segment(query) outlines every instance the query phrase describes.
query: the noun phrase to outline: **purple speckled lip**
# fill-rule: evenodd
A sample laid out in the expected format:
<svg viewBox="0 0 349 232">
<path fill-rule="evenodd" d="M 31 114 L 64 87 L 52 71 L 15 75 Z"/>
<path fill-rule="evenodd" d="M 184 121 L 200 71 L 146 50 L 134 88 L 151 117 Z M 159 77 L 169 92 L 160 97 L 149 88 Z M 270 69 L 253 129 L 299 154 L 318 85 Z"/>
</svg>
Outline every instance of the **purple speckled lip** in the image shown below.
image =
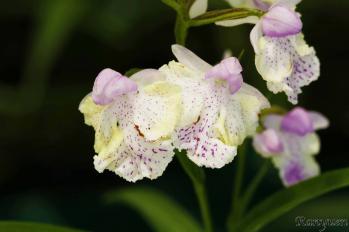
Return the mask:
<svg viewBox="0 0 349 232">
<path fill-rule="evenodd" d="M 263 16 L 262 21 L 262 30 L 264 35 L 272 37 L 283 37 L 297 34 L 301 32 L 302 28 L 302 22 L 298 13 L 285 6 L 277 5 L 270 8 L 268 12 Z"/>
<path fill-rule="evenodd" d="M 295 134 L 301 136 L 314 132 L 314 129 L 313 122 L 307 111 L 300 107 L 296 107 L 282 118 L 281 125 L 281 129 L 286 132 Z"/>
</svg>

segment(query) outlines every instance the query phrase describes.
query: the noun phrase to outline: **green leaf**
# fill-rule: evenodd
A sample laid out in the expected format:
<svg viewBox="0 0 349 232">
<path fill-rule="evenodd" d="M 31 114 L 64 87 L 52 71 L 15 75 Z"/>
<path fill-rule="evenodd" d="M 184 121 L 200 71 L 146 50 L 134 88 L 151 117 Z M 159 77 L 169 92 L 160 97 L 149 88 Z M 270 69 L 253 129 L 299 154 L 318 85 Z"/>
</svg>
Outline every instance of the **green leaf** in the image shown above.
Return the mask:
<svg viewBox="0 0 349 232">
<path fill-rule="evenodd" d="M 182 167 L 187 174 L 194 183 L 204 183 L 205 179 L 205 175 L 203 169 L 198 166 L 195 164 L 190 160 L 188 158 L 186 155 L 186 151 L 185 150 L 181 151 L 175 150 L 176 157 L 177 157 Z"/>
<path fill-rule="evenodd" d="M 306 201 L 307 201 L 324 194 L 337 189 L 349 186 L 349 168 L 346 168 L 328 172 L 322 175 L 300 183 L 296 185 L 280 191 L 276 193 L 253 208 L 244 219 L 240 225 L 238 225 L 236 231 L 246 231 L 250 232 L 257 231 L 270 222 Z"/>
<path fill-rule="evenodd" d="M 262 16 L 263 12 L 256 9 L 240 8 L 231 8 L 227 9 L 224 9 L 209 11 L 189 21 L 191 27 L 192 26 L 200 26 L 217 22 L 218 21 L 229 20 L 245 18 L 249 16 Z"/>
<path fill-rule="evenodd" d="M 82 230 L 79 230 L 62 227 L 45 224 L 39 223 L 24 222 L 14 221 L 0 221 L 0 231 L 13 232 L 64 232 L 82 232 Z"/>
<path fill-rule="evenodd" d="M 105 195 L 105 199 L 107 203 L 123 203 L 128 205 L 138 211 L 155 231 L 160 232 L 200 232 L 202 230 L 198 223 L 186 210 L 162 193 L 153 189 L 145 188 L 136 188 L 134 187 L 110 192 Z"/>
<path fill-rule="evenodd" d="M 78 0 L 53 0 L 49 1 L 41 1 L 35 6 L 37 17 L 33 36 L 30 40 L 29 51 L 23 69 L 23 76 L 19 88 L 10 89 L 6 86 L 0 85 L 0 112 L 11 114 L 18 114 L 30 112 L 35 112 L 40 107 L 43 102 L 46 90 L 49 83 L 50 72 L 57 58 L 61 53 L 63 47 L 71 36 L 72 32 L 78 25 L 88 8 L 88 1 Z"/>
</svg>

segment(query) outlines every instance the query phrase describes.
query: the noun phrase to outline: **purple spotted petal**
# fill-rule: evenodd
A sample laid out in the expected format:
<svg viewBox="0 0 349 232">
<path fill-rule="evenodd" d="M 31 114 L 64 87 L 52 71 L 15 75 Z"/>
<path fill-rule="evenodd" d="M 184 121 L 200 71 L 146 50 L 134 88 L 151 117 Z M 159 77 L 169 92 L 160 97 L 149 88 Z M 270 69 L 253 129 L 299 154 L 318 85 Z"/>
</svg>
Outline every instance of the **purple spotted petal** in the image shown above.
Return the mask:
<svg viewBox="0 0 349 232">
<path fill-rule="evenodd" d="M 111 69 L 107 68 L 100 72 L 95 80 L 93 88 L 92 95 L 93 100 L 96 104 L 103 105 L 109 104 L 119 96 L 123 94 L 137 90 L 137 86 L 135 82 L 115 71 Z"/>
<path fill-rule="evenodd" d="M 265 35 L 271 37 L 283 37 L 297 34 L 301 32 L 302 28 L 302 23 L 299 14 L 292 10 L 284 6 L 276 5 L 269 10 L 262 19 L 262 30 Z"/>
<path fill-rule="evenodd" d="M 175 146 L 180 149 L 183 149 L 187 151 L 187 156 L 197 165 L 212 168 L 220 168 L 233 160 L 237 152 L 237 147 L 228 145 L 217 138 L 217 130 L 215 126 L 219 116 L 220 109 L 226 104 L 227 96 L 230 96 L 224 87 L 218 87 L 213 83 L 205 95 L 204 104 L 200 115 L 198 118 L 197 122 L 182 128 L 177 129 L 175 133 L 176 135 Z M 235 126 L 240 125 L 235 119 Z M 228 105 L 233 107 L 233 103 Z M 231 114 L 229 114 L 231 118 Z"/>
<path fill-rule="evenodd" d="M 310 116 L 307 111 L 300 107 L 296 107 L 282 118 L 281 125 L 281 129 L 286 132 L 292 133 L 301 136 L 303 136 L 309 133 L 314 132 L 314 129 L 313 122 Z"/>
<path fill-rule="evenodd" d="M 241 76 L 242 68 L 238 59 L 234 57 L 230 57 L 223 60 L 218 64 L 216 65 L 206 72 L 205 77 L 207 79 L 211 79 L 213 78 L 227 81 L 227 82 L 229 86 L 230 93 L 233 94 L 241 88 L 243 81 L 242 74 Z"/>
<path fill-rule="evenodd" d="M 274 93 L 285 92 L 288 97 L 288 99 L 291 103 L 296 104 L 298 95 L 303 92 L 301 88 L 308 85 L 319 78 L 320 72 L 320 62 L 313 47 L 308 46 L 304 40 L 302 33 L 301 34 L 280 38 L 263 36 L 263 46 L 259 46 L 255 39 L 251 40 L 254 44 L 256 50 L 256 66 L 258 71 L 267 82 L 268 89 Z M 258 34 L 256 28 L 258 29 L 257 24 L 253 30 L 256 33 L 251 34 L 251 38 L 257 38 Z"/>
<path fill-rule="evenodd" d="M 290 186 L 296 184 L 301 181 L 307 178 L 306 177 L 304 174 L 304 168 L 300 163 L 296 162 L 290 162 L 281 173 L 283 181 L 286 186 Z"/>
<path fill-rule="evenodd" d="M 282 143 L 277 133 L 272 129 L 268 129 L 266 130 L 260 134 L 256 135 L 254 138 L 253 145 L 256 150 L 262 155 L 266 157 L 283 152 L 284 148 Z"/>
<path fill-rule="evenodd" d="M 112 140 L 110 129 L 118 122 L 118 127 L 122 132 L 122 143 L 118 146 L 114 146 L 109 152 L 102 154 L 100 153 L 94 157 L 94 162 L 95 168 L 98 172 L 102 172 L 106 169 L 115 172 L 115 173 L 128 181 L 134 182 L 144 178 L 154 179 L 162 175 L 168 164 L 171 161 L 174 154 L 173 150 L 174 148 L 170 139 L 164 139 L 157 141 L 148 141 L 133 122 L 134 106 L 134 98 L 137 98 L 136 94 L 128 94 L 120 96 L 110 104 L 103 108 L 99 118 L 99 125 L 100 127 L 95 130 L 102 132 L 105 138 L 110 143 L 116 143 Z"/>
</svg>

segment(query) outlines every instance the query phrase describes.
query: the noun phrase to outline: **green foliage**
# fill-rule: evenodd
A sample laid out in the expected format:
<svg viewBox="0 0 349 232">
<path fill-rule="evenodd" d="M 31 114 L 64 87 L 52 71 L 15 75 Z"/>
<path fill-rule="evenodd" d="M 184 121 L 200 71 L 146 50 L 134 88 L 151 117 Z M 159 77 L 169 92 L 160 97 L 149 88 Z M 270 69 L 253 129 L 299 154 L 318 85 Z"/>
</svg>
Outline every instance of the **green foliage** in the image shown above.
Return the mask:
<svg viewBox="0 0 349 232">
<path fill-rule="evenodd" d="M 160 232 L 199 232 L 203 230 L 195 219 L 183 208 L 164 194 L 156 190 L 145 188 L 126 188 L 124 189 L 110 192 L 105 195 L 105 199 L 107 203 L 123 203 L 137 210 L 155 231 Z"/>
<path fill-rule="evenodd" d="M 280 216 L 286 213 L 292 209 L 307 201 L 324 194 L 337 189 L 349 186 L 349 168 L 346 168 L 328 172 L 322 175 L 303 182 L 294 186 L 282 190 L 276 193 L 253 208 L 239 225 L 235 231 L 246 231 L 250 232 L 257 231 L 268 223 Z"/>
<path fill-rule="evenodd" d="M 87 4 L 81 0 L 54 0 L 52 1 L 43 1 L 38 4 L 37 11 L 36 28 L 30 42 L 30 46 L 24 67 L 23 76 L 18 90 L 9 88 L 6 86 L 0 86 L 0 112 L 12 114 L 17 114 L 30 112 L 34 112 L 41 106 L 46 90 L 48 82 L 48 78 L 53 65 L 66 42 L 70 38 L 72 30 L 77 26 L 84 14 L 87 8 Z"/>
<path fill-rule="evenodd" d="M 62 227 L 44 224 L 38 223 L 21 222 L 17 221 L 0 221 L 0 231 L 13 232 L 84 232 L 81 230 L 79 230 Z"/>
</svg>

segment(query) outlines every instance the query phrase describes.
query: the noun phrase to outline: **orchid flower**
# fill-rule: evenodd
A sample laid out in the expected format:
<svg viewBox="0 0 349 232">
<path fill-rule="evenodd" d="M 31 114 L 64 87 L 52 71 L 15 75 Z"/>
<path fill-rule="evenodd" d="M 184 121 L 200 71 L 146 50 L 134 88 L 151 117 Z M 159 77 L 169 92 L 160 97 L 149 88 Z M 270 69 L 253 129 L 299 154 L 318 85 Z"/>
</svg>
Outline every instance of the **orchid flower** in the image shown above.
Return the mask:
<svg viewBox="0 0 349 232">
<path fill-rule="evenodd" d="M 172 61 L 158 69 L 145 69 L 128 78 L 115 71 L 108 69 L 103 70 L 96 78 L 92 93 L 87 95 L 80 104 L 79 109 L 84 115 L 86 124 L 92 126 L 95 130 L 95 148 L 94 164 L 97 171 L 102 172 L 106 169 L 114 172 L 129 181 L 136 181 L 145 177 L 154 179 L 161 175 L 172 158 L 174 148 L 187 151 L 188 157 L 198 165 L 214 168 L 219 168 L 232 161 L 237 151 L 237 146 L 241 144 L 246 136 L 253 135 L 258 125 L 258 115 L 262 108 L 269 107 L 269 103 L 259 91 L 243 82 L 241 73 L 242 68 L 238 60 L 233 57 L 226 58 L 215 66 L 211 66 L 187 49 L 179 45 L 174 45 L 172 49 L 179 62 Z"/>
<path fill-rule="evenodd" d="M 150 78 L 145 78 L 139 81 L 136 74 L 134 77 L 128 78 L 110 69 L 104 69 L 97 77 L 95 81 L 92 93 L 87 95 L 80 104 L 79 109 L 84 115 L 86 124 L 92 126 L 95 130 L 95 142 L 94 149 L 97 154 L 94 158 L 94 164 L 97 171 L 102 172 L 106 169 L 113 171 L 118 175 L 129 181 L 133 182 L 145 177 L 154 179 L 161 175 L 173 156 L 173 146 L 169 137 L 174 128 L 176 122 L 179 117 L 180 109 L 180 89 L 176 86 L 163 81 L 160 77 L 153 76 Z"/>
<path fill-rule="evenodd" d="M 271 114 L 267 116 L 263 119 L 263 123 L 265 130 L 261 133 L 254 136 L 253 144 L 256 151 L 266 158 L 271 158 L 274 164 L 279 170 L 279 174 L 285 186 L 290 186 L 320 174 L 320 169 L 315 160 L 314 155 L 318 154 L 320 149 L 320 142 L 318 137 L 314 131 L 328 127 L 329 122 L 324 116 L 319 113 L 311 111 L 307 111 L 301 107 L 297 107 L 292 110 L 283 116 L 279 115 Z"/>
<path fill-rule="evenodd" d="M 165 74 L 167 81 L 182 87 L 182 107 L 183 111 L 181 121 L 175 130 L 174 137 L 174 143 L 177 148 L 186 150 L 189 158 L 191 160 L 199 166 L 203 166 L 211 168 L 219 168 L 232 161 L 236 154 L 238 145 L 242 143 L 246 136 L 250 136 L 254 134 L 258 123 L 258 114 L 263 109 L 269 107 L 269 103 L 265 97 L 255 88 L 243 82 L 241 74 L 242 68 L 237 58 L 231 57 L 225 59 L 215 66 L 211 66 L 187 49 L 179 45 L 173 45 L 172 50 L 178 61 L 177 63 L 173 61 L 168 64 L 161 67 L 159 71 Z"/>
<path fill-rule="evenodd" d="M 255 60 L 256 67 L 263 79 L 267 81 L 267 88 L 274 93 L 285 92 L 290 102 L 296 104 L 298 100 L 298 94 L 302 93 L 301 87 L 305 86 L 318 79 L 320 72 L 319 68 L 320 64 L 313 47 L 308 46 L 305 41 L 302 31 L 302 24 L 299 13 L 295 11 L 296 4 L 301 0 L 227 0 L 233 7 L 246 7 L 255 8 L 265 12 L 265 13 L 260 19 L 256 16 L 251 16 L 243 19 L 219 21 L 215 24 L 225 26 L 234 26 L 244 23 L 251 23 L 256 24 L 250 34 L 250 39 L 256 55 Z"/>
</svg>

